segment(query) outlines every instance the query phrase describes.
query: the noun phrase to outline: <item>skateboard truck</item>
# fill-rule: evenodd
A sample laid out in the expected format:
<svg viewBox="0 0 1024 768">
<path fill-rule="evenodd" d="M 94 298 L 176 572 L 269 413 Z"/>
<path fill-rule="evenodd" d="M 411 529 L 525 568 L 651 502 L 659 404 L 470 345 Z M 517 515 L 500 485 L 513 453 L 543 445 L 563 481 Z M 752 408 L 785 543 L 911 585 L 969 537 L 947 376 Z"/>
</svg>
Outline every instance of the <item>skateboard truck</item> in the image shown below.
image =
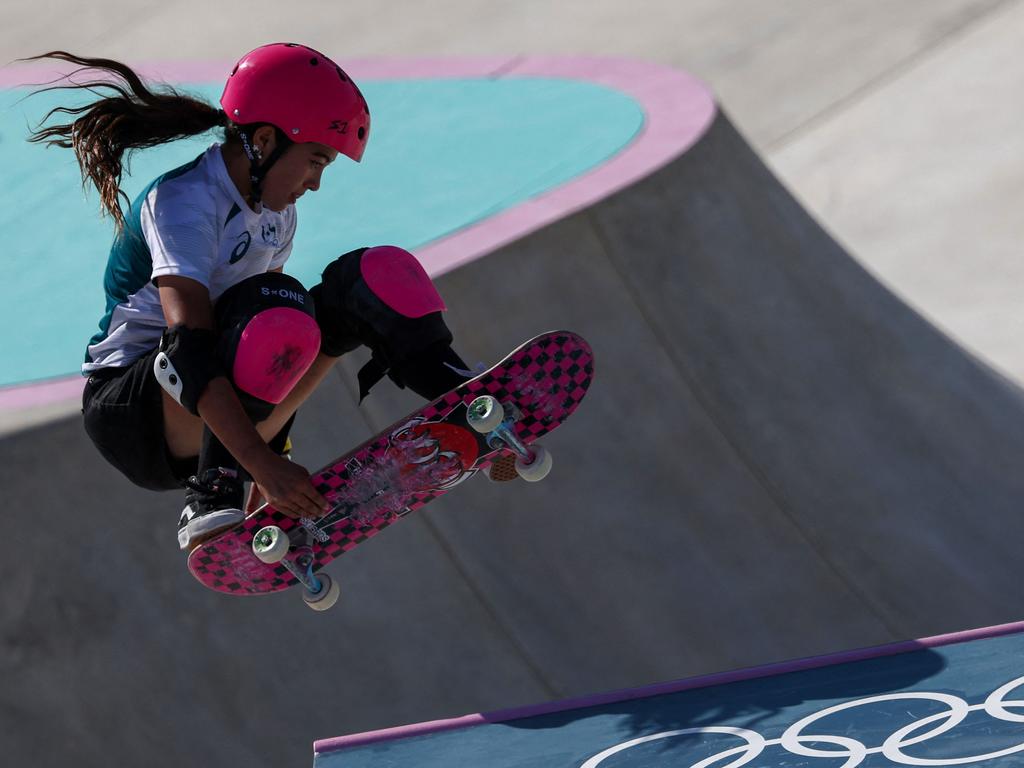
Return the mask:
<svg viewBox="0 0 1024 768">
<path fill-rule="evenodd" d="M 341 591 L 338 583 L 325 573 L 318 575 L 313 572 L 313 565 L 315 561 L 312 547 L 308 542 L 293 549 L 288 535 L 278 526 L 267 526 L 257 531 L 252 543 L 253 552 L 258 559 L 267 564 L 282 564 L 304 587 L 303 600 L 312 610 L 322 611 L 329 610 L 337 601 Z"/>
<path fill-rule="evenodd" d="M 484 435 L 488 445 L 494 450 L 503 446 L 516 454 L 515 470 L 525 481 L 536 482 L 545 478 L 552 468 L 553 461 L 551 455 L 542 445 L 534 444 L 532 448 L 523 443 L 515 433 L 514 426 L 518 419 L 515 413 L 506 415 L 504 406 L 496 399 L 489 395 L 483 395 L 476 398 L 469 404 L 467 412 L 467 421 L 474 430 Z"/>
</svg>

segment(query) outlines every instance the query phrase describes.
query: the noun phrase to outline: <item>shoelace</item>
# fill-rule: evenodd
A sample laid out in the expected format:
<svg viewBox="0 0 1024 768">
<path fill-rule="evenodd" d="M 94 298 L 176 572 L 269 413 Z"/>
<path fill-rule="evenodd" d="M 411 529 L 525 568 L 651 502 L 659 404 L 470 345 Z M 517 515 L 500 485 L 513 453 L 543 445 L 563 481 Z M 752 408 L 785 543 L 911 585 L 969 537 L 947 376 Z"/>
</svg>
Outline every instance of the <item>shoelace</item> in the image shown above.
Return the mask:
<svg viewBox="0 0 1024 768">
<path fill-rule="evenodd" d="M 474 369 L 463 370 L 447 362 L 443 362 L 444 366 L 450 369 L 454 372 L 469 379 L 480 375 L 488 370 L 486 364 L 482 362 L 478 362 Z"/>
<path fill-rule="evenodd" d="M 195 475 L 188 478 L 183 485 L 201 497 L 204 501 L 237 491 L 237 472 L 223 468 L 214 468 L 203 473 L 203 478 Z"/>
</svg>

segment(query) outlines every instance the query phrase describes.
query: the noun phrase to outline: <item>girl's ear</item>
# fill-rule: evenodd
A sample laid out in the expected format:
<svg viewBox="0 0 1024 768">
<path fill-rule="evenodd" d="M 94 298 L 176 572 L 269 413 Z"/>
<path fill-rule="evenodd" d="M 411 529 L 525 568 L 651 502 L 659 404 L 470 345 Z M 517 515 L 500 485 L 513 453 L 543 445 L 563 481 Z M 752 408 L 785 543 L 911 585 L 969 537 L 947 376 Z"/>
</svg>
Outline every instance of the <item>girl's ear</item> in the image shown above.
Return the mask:
<svg viewBox="0 0 1024 768">
<path fill-rule="evenodd" d="M 260 127 L 254 132 L 253 139 L 253 146 L 258 158 L 265 157 L 269 157 L 276 147 L 276 134 L 274 128 L 268 124 Z"/>
</svg>

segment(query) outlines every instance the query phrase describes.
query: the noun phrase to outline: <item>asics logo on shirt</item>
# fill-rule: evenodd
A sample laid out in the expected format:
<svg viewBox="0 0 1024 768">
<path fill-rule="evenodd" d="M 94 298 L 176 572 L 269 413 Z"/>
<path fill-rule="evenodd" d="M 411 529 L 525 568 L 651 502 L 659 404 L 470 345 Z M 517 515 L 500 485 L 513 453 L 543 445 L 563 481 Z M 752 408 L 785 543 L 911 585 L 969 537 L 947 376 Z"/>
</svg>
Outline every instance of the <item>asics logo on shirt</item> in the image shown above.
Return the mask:
<svg viewBox="0 0 1024 768">
<path fill-rule="evenodd" d="M 232 252 L 229 263 L 234 264 L 243 259 L 250 247 L 252 242 L 252 236 L 247 230 L 238 235 L 238 243 Z M 261 236 L 262 242 L 273 247 L 279 247 L 279 242 L 276 225 L 263 223 L 261 226 Z"/>
<path fill-rule="evenodd" d="M 233 250 L 228 264 L 234 264 L 241 260 L 247 253 L 251 244 L 252 237 L 247 230 L 238 236 L 239 242 Z"/>
</svg>

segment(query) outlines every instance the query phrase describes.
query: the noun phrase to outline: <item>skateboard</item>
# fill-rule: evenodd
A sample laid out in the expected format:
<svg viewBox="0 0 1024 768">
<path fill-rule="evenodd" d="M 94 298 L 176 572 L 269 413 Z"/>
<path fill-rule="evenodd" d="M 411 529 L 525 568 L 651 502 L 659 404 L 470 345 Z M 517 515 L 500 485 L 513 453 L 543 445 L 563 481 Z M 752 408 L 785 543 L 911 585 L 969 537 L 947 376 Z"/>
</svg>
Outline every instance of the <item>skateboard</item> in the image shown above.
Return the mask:
<svg viewBox="0 0 1024 768">
<path fill-rule="evenodd" d="M 560 425 L 576 409 L 590 387 L 593 374 L 593 353 L 585 340 L 569 331 L 555 331 L 532 338 L 491 368 L 416 411 L 311 475 L 313 484 L 332 506 L 322 517 L 295 519 L 265 503 L 234 527 L 199 545 L 189 554 L 188 569 L 202 584 L 216 591 L 240 595 L 272 593 L 301 584 L 305 603 L 315 610 L 328 610 L 338 600 L 339 586 L 321 567 L 447 492 L 504 457 L 515 457 L 515 470 L 525 481 L 540 481 L 552 467 L 552 457 L 536 440 Z"/>
</svg>

